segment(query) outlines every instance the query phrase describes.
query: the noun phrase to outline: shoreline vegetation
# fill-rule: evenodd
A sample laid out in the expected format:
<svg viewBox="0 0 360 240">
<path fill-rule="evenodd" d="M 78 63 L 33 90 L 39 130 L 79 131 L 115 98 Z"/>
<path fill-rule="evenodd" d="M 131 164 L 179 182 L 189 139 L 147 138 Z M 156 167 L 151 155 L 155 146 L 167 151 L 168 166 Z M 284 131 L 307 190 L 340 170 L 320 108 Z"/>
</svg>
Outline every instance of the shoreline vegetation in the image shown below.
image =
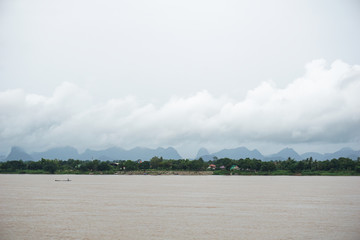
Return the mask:
<svg viewBox="0 0 360 240">
<path fill-rule="evenodd" d="M 212 176 L 218 175 L 229 176 L 360 176 L 360 173 L 352 171 L 346 171 L 336 172 L 324 171 L 302 172 L 294 173 L 287 171 L 260 172 L 252 172 L 230 171 L 164 171 L 160 170 L 148 171 L 143 171 L 139 170 L 135 171 L 119 171 L 121 172 L 103 171 L 80 172 L 74 171 L 58 171 L 54 173 L 43 171 L 19 170 L 21 171 L 17 171 L 7 172 L 1 171 L 0 174 L 25 174 L 40 175 L 42 174 L 49 175 L 53 174 L 58 175 L 137 175 L 160 176 Z"/>
<path fill-rule="evenodd" d="M 263 161 L 249 158 L 236 160 L 227 158 L 215 159 L 207 162 L 200 158 L 196 160 L 182 159 L 177 160 L 167 159 L 160 157 L 154 157 L 149 161 L 143 161 L 139 160 L 135 161 L 129 160 L 107 161 L 94 160 L 90 161 L 77 160 L 71 159 L 67 160 L 47 159 L 42 159 L 38 161 L 28 161 L 16 160 L 4 162 L 0 162 L 0 174 L 72 174 L 95 175 L 107 174 L 108 175 L 268 175 L 307 176 L 360 176 L 360 158 L 353 160 L 349 158 L 343 158 L 321 161 L 313 160 L 311 157 L 304 160 L 299 161 L 289 158 L 287 160 L 269 161 Z"/>
</svg>

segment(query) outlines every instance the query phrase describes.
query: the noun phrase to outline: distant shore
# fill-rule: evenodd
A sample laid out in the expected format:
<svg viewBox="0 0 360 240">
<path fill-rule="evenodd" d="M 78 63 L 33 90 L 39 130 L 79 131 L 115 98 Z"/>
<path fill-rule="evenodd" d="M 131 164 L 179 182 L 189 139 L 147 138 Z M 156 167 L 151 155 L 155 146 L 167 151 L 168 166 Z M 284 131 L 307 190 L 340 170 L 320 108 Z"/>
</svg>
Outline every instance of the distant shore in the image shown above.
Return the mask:
<svg viewBox="0 0 360 240">
<path fill-rule="evenodd" d="M 341 158 L 322 161 L 313 160 L 311 157 L 307 159 L 299 161 L 290 158 L 282 161 L 263 161 L 256 159 L 228 159 L 230 158 L 217 159 L 207 162 L 202 159 L 195 160 L 183 159 L 176 160 L 154 157 L 149 161 L 136 160 L 138 161 L 126 160 L 110 161 L 90 160 L 86 161 L 70 159 L 68 160 L 46 159 L 42 159 L 38 161 L 28 161 L 16 160 L 4 162 L 0 162 L 0 173 L 31 174 L 68 174 L 99 175 L 103 174 L 110 175 L 275 175 L 298 176 L 360 176 L 360 159 L 354 160 L 347 158 Z"/>
<path fill-rule="evenodd" d="M 295 173 L 286 171 L 262 172 L 251 172 L 229 171 L 172 171 L 166 170 L 160 171 L 162 170 L 148 171 L 142 171 L 122 171 L 114 173 L 116 175 L 151 175 L 155 176 L 160 175 L 170 175 L 199 176 L 219 175 L 236 176 L 266 176 L 270 175 L 275 176 L 360 176 L 360 174 L 346 171 L 342 172 L 316 171 L 318 172 L 307 172 Z M 91 174 L 107 174 L 105 173 L 88 173 Z"/>
<path fill-rule="evenodd" d="M 222 170 L 208 171 L 191 171 L 161 170 L 145 170 L 123 171 L 90 171 L 86 172 L 74 171 L 57 171 L 54 173 L 50 173 L 45 171 L 41 171 L 23 170 L 24 171 L 6 172 L 0 172 L 0 174 L 34 174 L 40 175 L 42 174 L 47 175 L 51 174 L 60 175 L 120 175 L 144 175 L 157 176 L 164 175 L 171 176 L 169 175 L 194 176 L 208 176 L 212 175 L 241 176 L 360 176 L 360 173 L 352 171 L 340 171 L 336 172 L 326 171 L 305 171 L 296 173 L 288 171 L 283 171 L 261 172 L 263 171 L 255 172 L 233 171 Z"/>
</svg>

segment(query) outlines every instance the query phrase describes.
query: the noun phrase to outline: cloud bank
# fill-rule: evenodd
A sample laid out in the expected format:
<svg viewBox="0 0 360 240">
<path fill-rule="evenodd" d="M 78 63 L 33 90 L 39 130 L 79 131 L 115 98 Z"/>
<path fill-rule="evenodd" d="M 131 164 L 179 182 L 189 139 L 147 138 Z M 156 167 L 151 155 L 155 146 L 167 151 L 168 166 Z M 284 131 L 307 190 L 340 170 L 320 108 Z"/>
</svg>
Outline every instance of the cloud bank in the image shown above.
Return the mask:
<svg viewBox="0 0 360 240">
<path fill-rule="evenodd" d="M 284 88 L 277 87 L 273 81 L 266 81 L 247 93 L 243 100 L 237 101 L 228 96 L 216 97 L 205 90 L 189 97 L 175 97 L 160 105 L 150 103 L 142 104 L 133 96 L 121 97 L 103 102 L 96 102 L 87 90 L 69 82 L 65 82 L 56 88 L 51 97 L 27 93 L 24 89 L 14 89 L 0 92 L 0 145 L 3 151 L 8 151 L 13 144 L 32 151 L 47 149 L 51 147 L 71 145 L 81 150 L 88 148 L 99 149 L 114 146 L 129 148 L 140 146 L 148 147 L 169 146 L 179 147 L 190 146 L 197 147 L 210 145 L 215 146 L 237 145 L 247 142 L 264 142 L 284 144 L 298 144 L 318 142 L 327 143 L 335 143 L 360 142 L 360 66 L 347 64 L 339 60 L 328 66 L 324 60 L 315 60 L 306 65 L 306 70 L 303 76 L 294 80 Z"/>
</svg>

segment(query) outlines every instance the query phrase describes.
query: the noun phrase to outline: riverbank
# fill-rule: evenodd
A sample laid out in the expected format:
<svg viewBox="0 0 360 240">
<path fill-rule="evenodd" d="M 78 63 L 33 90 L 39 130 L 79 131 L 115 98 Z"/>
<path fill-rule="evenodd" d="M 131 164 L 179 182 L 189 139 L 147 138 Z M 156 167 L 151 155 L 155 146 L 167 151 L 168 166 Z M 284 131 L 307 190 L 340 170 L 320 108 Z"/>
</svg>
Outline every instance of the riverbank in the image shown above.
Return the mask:
<svg viewBox="0 0 360 240">
<path fill-rule="evenodd" d="M 235 171 L 220 170 L 214 171 L 176 171 L 162 170 L 164 171 L 158 170 L 149 170 L 145 171 L 120 171 L 113 174 L 120 175 L 216 175 L 239 176 L 270 176 L 268 175 L 275 176 L 360 176 L 360 174 L 353 171 L 329 172 L 331 171 L 312 171 L 314 172 L 308 171 L 298 172 L 284 171 L 278 170 L 280 171 L 264 172 L 261 171 L 257 172 Z"/>
<path fill-rule="evenodd" d="M 312 160 L 312 158 L 300 161 L 290 159 L 283 161 L 263 161 L 255 159 L 242 159 L 236 160 L 227 158 L 206 162 L 201 159 L 197 160 L 180 159 L 178 160 L 168 160 L 155 157 L 148 161 L 133 161 L 129 160 L 107 161 L 94 160 L 90 161 L 76 160 L 70 159 L 65 161 L 61 160 L 42 159 L 38 161 L 26 161 L 16 160 L 4 162 L 0 162 L 0 173 L 35 174 L 97 174 L 138 175 L 237 175 L 306 175 L 347 176 L 360 175 L 360 160 L 354 160 L 347 158 L 342 158 L 323 161 Z"/>
<path fill-rule="evenodd" d="M 294 172 L 283 170 L 277 170 L 269 172 L 261 171 L 254 172 L 252 171 L 230 171 L 226 170 L 202 171 L 193 171 L 165 170 L 154 170 L 150 169 L 148 170 L 119 171 L 109 170 L 111 171 L 80 171 L 68 170 L 56 171 L 55 173 L 51 173 L 43 170 L 22 170 L 18 171 L 8 172 L 1 171 L 0 174 L 56 174 L 63 175 L 67 174 L 78 175 L 150 175 L 154 176 L 161 175 L 173 175 L 194 176 L 217 175 L 240 176 L 360 176 L 360 173 L 355 171 L 311 171 Z"/>
</svg>

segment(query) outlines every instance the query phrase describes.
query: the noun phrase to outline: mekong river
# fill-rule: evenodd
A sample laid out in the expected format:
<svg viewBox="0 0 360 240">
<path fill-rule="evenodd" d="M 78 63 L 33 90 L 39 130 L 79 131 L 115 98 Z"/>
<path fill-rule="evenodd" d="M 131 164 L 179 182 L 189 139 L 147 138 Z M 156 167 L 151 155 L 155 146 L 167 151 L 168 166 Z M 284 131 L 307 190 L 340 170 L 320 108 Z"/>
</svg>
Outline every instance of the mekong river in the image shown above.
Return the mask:
<svg viewBox="0 0 360 240">
<path fill-rule="evenodd" d="M 0 175 L 0 240 L 23 239 L 137 239 L 262 239 L 360 239 L 360 177 L 290 176 L 146 176 L 88 175 Z M 56 181 L 54 179 L 68 179 L 73 180 L 68 182 Z"/>
</svg>

